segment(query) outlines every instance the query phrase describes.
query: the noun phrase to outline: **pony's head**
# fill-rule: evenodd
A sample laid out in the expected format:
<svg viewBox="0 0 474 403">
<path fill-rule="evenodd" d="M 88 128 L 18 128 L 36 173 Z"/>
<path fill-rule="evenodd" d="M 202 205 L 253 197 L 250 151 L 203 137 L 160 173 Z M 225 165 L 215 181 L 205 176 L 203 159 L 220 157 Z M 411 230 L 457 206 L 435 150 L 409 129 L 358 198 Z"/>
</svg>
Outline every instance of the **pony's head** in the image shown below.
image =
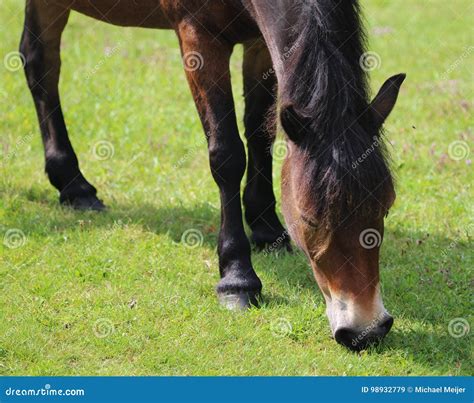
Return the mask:
<svg viewBox="0 0 474 403">
<path fill-rule="evenodd" d="M 384 337 L 392 327 L 393 319 L 386 310 L 382 301 L 379 277 L 379 253 L 384 231 L 384 219 L 395 199 L 393 179 L 387 162 L 382 134 L 382 125 L 394 107 L 405 75 L 401 74 L 387 80 L 372 103 L 363 102 L 363 98 L 358 99 L 359 105 L 346 107 L 338 118 L 320 124 L 324 116 L 314 117 L 292 105 L 283 104 L 280 110 L 280 120 L 288 138 L 288 151 L 282 173 L 282 208 L 289 233 L 308 258 L 319 286 L 325 297 L 328 317 L 335 340 L 353 350 L 362 350 L 369 344 Z"/>
</svg>

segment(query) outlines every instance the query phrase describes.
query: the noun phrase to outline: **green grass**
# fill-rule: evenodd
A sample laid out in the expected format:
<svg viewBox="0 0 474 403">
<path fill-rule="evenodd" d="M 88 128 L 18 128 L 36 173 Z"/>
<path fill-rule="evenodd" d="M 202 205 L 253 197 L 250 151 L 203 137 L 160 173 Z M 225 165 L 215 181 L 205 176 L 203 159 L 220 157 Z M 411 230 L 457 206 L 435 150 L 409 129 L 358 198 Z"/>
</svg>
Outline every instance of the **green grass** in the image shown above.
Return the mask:
<svg viewBox="0 0 474 403">
<path fill-rule="evenodd" d="M 472 3 L 466 0 L 416 2 L 371 0 L 364 2 L 370 35 L 370 50 L 379 53 L 383 65 L 371 73 L 374 91 L 390 75 L 404 71 L 409 75 L 396 108 L 387 125 L 398 183 L 398 199 L 389 216 L 381 260 L 381 273 L 385 305 L 396 318 L 394 328 L 382 345 L 360 355 L 351 353 L 331 340 L 323 302 L 305 258 L 300 253 L 275 255 L 253 254 L 254 265 L 264 284 L 264 306 L 241 314 L 220 309 L 213 290 L 218 280 L 216 234 L 219 223 L 218 192 L 209 172 L 202 130 L 184 78 L 175 35 L 170 32 L 112 27 L 73 13 L 64 37 L 61 88 L 64 109 L 70 133 L 85 175 L 98 189 L 109 210 L 105 214 L 81 213 L 61 208 L 43 172 L 43 153 L 33 105 L 22 71 L 11 72 L 0 63 L 0 235 L 2 239 L 14 229 L 22 230 L 26 242 L 15 249 L 0 244 L 0 374 L 11 375 L 167 375 L 410 375 L 473 374 L 471 335 L 455 338 L 449 334 L 449 322 L 460 317 L 472 324 L 472 167 L 468 157 L 457 161 L 448 156 L 449 145 L 458 140 L 472 150 Z M 17 49 L 22 25 L 23 1 L 3 0 L 0 18 L 0 58 Z M 237 48 L 232 64 L 239 119 L 242 115 L 241 47 Z M 93 146 L 104 139 L 114 146 L 114 156 L 104 161 L 95 158 Z M 180 239 L 189 228 L 203 233 L 203 243 L 190 249 Z M 275 170 L 275 187 L 279 199 L 279 161 Z M 282 332 L 278 326 L 290 324 L 291 332 Z"/>
</svg>

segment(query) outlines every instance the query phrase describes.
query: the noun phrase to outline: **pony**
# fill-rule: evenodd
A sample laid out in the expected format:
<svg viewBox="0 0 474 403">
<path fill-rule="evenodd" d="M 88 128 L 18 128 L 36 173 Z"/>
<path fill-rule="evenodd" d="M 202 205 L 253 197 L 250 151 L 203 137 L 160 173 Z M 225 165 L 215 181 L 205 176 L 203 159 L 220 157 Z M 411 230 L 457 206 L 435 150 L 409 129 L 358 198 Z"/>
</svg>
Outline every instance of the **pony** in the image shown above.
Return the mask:
<svg viewBox="0 0 474 403">
<path fill-rule="evenodd" d="M 221 219 L 217 250 L 221 277 L 216 289 L 220 302 L 230 309 L 244 309 L 257 304 L 261 297 L 262 284 L 251 263 L 251 241 L 259 248 L 276 247 L 290 249 L 290 238 L 304 252 L 325 299 L 332 334 L 336 341 L 352 350 L 360 350 L 382 339 L 394 323 L 382 302 L 379 277 L 379 252 L 383 237 L 384 219 L 395 199 L 394 183 L 383 138 L 383 124 L 394 107 L 405 75 L 399 74 L 388 79 L 372 101 L 369 97 L 367 70 L 364 66 L 365 34 L 358 1 L 300 0 L 26 0 L 25 23 L 20 45 L 27 81 L 36 109 L 45 152 L 45 171 L 51 183 L 59 192 L 60 203 L 80 210 L 104 210 L 95 187 L 83 176 L 69 137 L 61 106 L 59 91 L 61 36 L 72 10 L 114 25 L 174 30 L 178 37 L 187 79 L 206 135 L 211 173 L 220 191 Z M 246 151 L 237 126 L 229 66 L 230 57 L 236 44 L 244 44 L 243 75 L 244 79 Z M 278 218 L 272 179 L 272 148 L 279 125 L 283 129 L 287 149 L 282 171 L 282 209 L 287 231 Z M 250 242 L 244 230 L 243 214 L 252 232 Z M 246 171 L 246 184 L 242 195 L 240 185 Z"/>
</svg>

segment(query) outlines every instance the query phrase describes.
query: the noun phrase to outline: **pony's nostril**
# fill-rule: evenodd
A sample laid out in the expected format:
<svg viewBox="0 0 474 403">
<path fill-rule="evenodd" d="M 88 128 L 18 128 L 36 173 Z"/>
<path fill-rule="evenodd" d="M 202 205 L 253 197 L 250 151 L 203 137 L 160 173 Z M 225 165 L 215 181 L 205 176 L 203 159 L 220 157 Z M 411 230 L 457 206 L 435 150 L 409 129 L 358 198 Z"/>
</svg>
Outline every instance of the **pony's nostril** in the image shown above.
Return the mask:
<svg viewBox="0 0 474 403">
<path fill-rule="evenodd" d="M 379 325 L 374 329 L 368 330 L 368 329 L 358 332 L 348 328 L 339 328 L 334 334 L 335 340 L 340 344 L 354 351 L 360 351 L 366 349 L 370 345 L 376 344 L 383 339 L 385 335 L 389 332 L 394 322 L 393 318 L 389 316 Z"/>
<path fill-rule="evenodd" d="M 337 342 L 342 345 L 350 349 L 356 349 L 357 345 L 357 333 L 348 328 L 340 328 L 334 333 L 334 337 Z"/>
</svg>

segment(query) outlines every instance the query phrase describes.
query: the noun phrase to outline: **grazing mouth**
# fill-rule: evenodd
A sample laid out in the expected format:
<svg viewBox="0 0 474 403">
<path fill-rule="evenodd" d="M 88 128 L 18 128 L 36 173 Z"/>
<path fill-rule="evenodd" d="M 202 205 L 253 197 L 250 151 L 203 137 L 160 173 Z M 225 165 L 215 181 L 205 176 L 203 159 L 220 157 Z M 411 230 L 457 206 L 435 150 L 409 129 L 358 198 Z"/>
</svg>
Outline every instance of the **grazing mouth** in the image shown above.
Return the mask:
<svg viewBox="0 0 474 403">
<path fill-rule="evenodd" d="M 368 331 L 359 332 L 346 328 L 339 329 L 335 332 L 334 337 L 337 342 L 351 350 L 356 352 L 367 349 L 368 347 L 378 345 L 391 329 L 394 321 L 392 317 L 388 316 L 379 326 Z"/>
</svg>

